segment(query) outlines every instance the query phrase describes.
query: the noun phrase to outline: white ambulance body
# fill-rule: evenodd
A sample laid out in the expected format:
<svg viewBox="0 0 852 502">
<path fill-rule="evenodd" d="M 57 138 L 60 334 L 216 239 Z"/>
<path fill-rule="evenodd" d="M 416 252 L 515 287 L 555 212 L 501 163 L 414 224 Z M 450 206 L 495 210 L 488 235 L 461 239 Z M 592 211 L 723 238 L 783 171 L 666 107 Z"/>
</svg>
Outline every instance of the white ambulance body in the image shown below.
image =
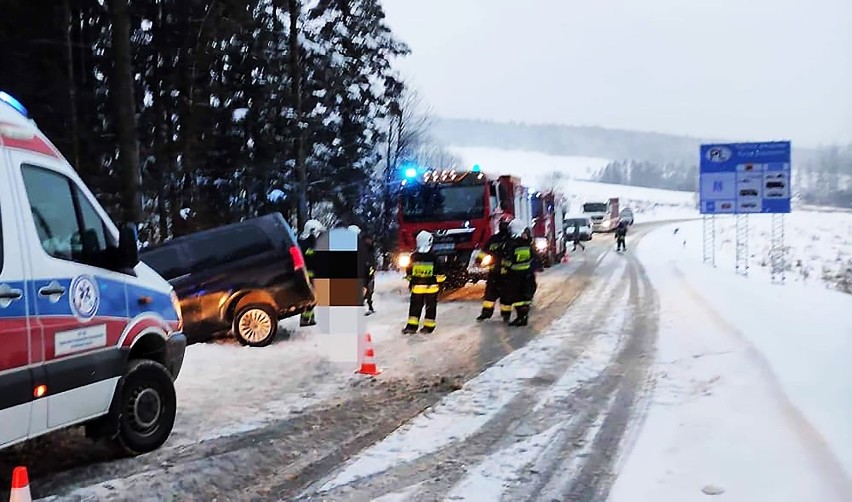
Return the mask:
<svg viewBox="0 0 852 502">
<path fill-rule="evenodd" d="M 136 233 L 130 226 L 119 231 L 62 155 L 26 115 L 26 109 L 8 94 L 0 92 L 0 449 L 67 426 L 86 425 L 90 436 L 116 439 L 131 453 L 148 452 L 161 446 L 171 433 L 177 407 L 173 382 L 181 369 L 186 343 L 182 331 L 179 307 L 169 284 L 138 259 Z"/>
</svg>

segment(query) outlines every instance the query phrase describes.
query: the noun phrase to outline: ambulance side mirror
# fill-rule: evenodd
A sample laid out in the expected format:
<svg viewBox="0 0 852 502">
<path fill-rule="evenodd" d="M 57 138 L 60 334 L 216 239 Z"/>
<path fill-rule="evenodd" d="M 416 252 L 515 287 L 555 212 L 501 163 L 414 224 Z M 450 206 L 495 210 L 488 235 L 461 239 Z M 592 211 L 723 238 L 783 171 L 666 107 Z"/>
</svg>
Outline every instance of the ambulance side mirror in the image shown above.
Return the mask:
<svg viewBox="0 0 852 502">
<path fill-rule="evenodd" d="M 135 225 L 129 223 L 121 226 L 119 235 L 118 264 L 120 269 L 134 269 L 139 262 L 138 241 Z"/>
</svg>

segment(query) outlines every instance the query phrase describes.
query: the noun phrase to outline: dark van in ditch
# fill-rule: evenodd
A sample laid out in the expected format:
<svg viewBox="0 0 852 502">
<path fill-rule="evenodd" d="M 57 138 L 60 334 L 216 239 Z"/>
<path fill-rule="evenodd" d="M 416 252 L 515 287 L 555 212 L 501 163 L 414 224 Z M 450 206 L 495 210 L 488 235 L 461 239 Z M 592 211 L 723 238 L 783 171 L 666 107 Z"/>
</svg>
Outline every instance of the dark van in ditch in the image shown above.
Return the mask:
<svg viewBox="0 0 852 502">
<path fill-rule="evenodd" d="M 277 335 L 279 320 L 296 315 L 315 305 L 316 299 L 307 274 L 304 259 L 293 231 L 279 212 L 176 238 L 159 245 L 140 251 L 140 259 L 155 270 L 173 285 L 183 312 L 184 330 L 189 343 L 205 341 L 217 333 L 231 329 L 241 344 L 258 347 L 269 345 Z"/>
</svg>

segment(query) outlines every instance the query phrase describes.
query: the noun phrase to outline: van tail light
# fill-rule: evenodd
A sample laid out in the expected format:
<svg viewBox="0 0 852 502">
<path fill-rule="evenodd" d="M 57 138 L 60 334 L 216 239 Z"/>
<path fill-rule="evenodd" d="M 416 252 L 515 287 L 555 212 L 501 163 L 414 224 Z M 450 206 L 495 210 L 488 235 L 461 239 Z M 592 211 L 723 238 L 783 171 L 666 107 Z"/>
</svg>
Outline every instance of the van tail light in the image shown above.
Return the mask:
<svg viewBox="0 0 852 502">
<path fill-rule="evenodd" d="M 305 261 L 301 250 L 298 246 L 294 245 L 290 247 L 290 252 L 293 262 L 294 269 L 297 270 L 301 269 L 305 267 Z"/>
</svg>

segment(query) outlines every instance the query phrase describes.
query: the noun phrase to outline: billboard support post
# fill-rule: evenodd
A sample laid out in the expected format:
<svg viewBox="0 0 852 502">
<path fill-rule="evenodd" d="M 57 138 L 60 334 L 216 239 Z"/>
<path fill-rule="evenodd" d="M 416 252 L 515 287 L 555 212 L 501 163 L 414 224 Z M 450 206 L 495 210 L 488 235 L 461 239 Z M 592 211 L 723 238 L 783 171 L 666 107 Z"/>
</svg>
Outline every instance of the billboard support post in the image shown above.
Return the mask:
<svg viewBox="0 0 852 502">
<path fill-rule="evenodd" d="M 712 266 L 715 267 L 715 251 L 716 247 L 715 238 L 715 215 L 704 214 L 703 217 L 703 262 Z"/>
<path fill-rule="evenodd" d="M 744 276 L 748 276 L 749 262 L 749 254 L 748 245 L 749 229 L 748 214 L 736 214 L 736 273 Z"/>
<path fill-rule="evenodd" d="M 772 282 L 784 284 L 786 279 L 786 266 L 785 259 L 786 251 L 784 245 L 784 214 L 772 214 L 772 221 L 770 258 L 772 278 Z"/>
</svg>

